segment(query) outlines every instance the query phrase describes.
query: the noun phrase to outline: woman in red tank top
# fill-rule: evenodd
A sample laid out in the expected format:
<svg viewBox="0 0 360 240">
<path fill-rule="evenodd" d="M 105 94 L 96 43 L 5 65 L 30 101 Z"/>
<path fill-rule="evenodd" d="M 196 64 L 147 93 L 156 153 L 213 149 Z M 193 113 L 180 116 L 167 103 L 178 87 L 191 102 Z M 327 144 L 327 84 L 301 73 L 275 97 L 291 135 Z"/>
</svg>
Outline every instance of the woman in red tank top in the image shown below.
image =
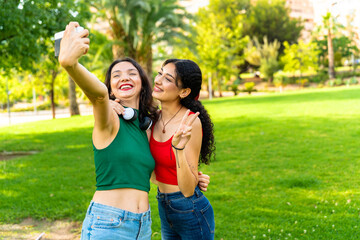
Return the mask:
<svg viewBox="0 0 360 240">
<path fill-rule="evenodd" d="M 215 226 L 213 209 L 209 201 L 201 192 L 198 187 L 198 163 L 208 164 L 215 148 L 214 144 L 213 125 L 207 112 L 198 100 L 202 82 L 202 76 L 201 71 L 197 64 L 190 60 L 170 59 L 165 61 L 155 80 L 154 90 L 152 95 L 161 102 L 161 110 L 159 118 L 152 129 L 150 140 L 150 150 L 156 162 L 154 176 L 158 185 L 158 204 L 161 221 L 161 229 L 162 239 L 214 239 L 214 232 Z"/>
</svg>

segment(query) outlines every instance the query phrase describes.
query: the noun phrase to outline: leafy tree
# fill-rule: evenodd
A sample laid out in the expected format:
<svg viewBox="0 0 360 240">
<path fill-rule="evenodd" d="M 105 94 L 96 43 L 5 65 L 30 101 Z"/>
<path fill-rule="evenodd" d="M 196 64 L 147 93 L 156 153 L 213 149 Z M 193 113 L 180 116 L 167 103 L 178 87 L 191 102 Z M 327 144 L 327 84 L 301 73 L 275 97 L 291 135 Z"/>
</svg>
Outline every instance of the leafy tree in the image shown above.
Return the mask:
<svg viewBox="0 0 360 240">
<path fill-rule="evenodd" d="M 78 21 L 80 25 L 85 26 L 85 21 L 90 18 L 90 13 L 87 6 L 84 1 L 72 1 L 68 0 L 66 1 L 52 2 L 52 5 L 49 6 L 49 13 L 52 14 L 52 25 L 49 31 L 52 35 L 59 30 L 63 30 L 67 24 L 71 21 Z M 61 70 L 54 53 L 54 44 L 51 37 L 50 39 L 49 36 L 45 39 L 45 44 L 47 52 L 42 58 L 43 62 L 39 67 L 40 71 L 40 76 L 42 76 L 45 82 L 49 87 L 49 92 L 51 104 L 53 118 L 55 118 L 55 81 Z M 75 114 L 79 114 L 76 98 L 75 89 L 75 85 L 69 81 L 69 97 L 70 103 L 72 115 Z M 42 68 L 45 68 L 46 73 L 42 72 Z M 51 74 L 47 76 L 46 72 Z"/>
<path fill-rule="evenodd" d="M 285 0 L 274 0 L 270 1 L 266 0 L 258 0 L 255 4 L 250 6 L 250 7 L 246 12 L 247 16 L 244 23 L 244 34 L 249 36 L 252 38 L 256 37 L 258 39 L 262 42 L 265 35 L 270 43 L 276 40 L 280 42 L 281 44 L 286 41 L 290 43 L 295 43 L 299 39 L 300 33 L 303 28 L 302 24 L 299 20 L 290 18 L 289 13 L 290 11 L 286 4 Z M 284 51 L 282 45 L 280 51 Z"/>
<path fill-rule="evenodd" d="M 95 30 L 91 30 L 90 35 L 90 47 L 88 53 L 82 57 L 82 64 L 96 75 L 98 75 L 98 79 L 104 79 L 105 74 L 110 64 L 112 63 L 113 59 L 112 47 L 113 43 L 107 36 Z"/>
<path fill-rule="evenodd" d="M 0 67 L 4 74 L 10 75 L 11 71 L 15 69 L 32 69 L 34 61 L 38 60 L 45 49 L 43 39 L 48 33 L 48 32 L 41 27 L 48 18 L 43 8 L 45 1 L 19 1 L 21 0 L 6 1 L 2 0 L 0 10 L 0 25 L 1 29 L 0 34 Z"/>
<path fill-rule="evenodd" d="M 319 53 L 316 43 L 308 42 L 310 43 L 305 43 L 300 40 L 298 44 L 293 44 L 291 46 L 288 42 L 284 42 L 285 49 L 284 54 L 281 59 L 284 65 L 284 71 L 291 72 L 300 71 L 300 78 L 302 78 L 302 73 L 308 70 L 317 68 L 317 57 Z"/>
<path fill-rule="evenodd" d="M 358 49 L 356 43 L 358 36 L 356 32 L 351 25 L 352 17 L 348 15 L 348 25 L 346 28 L 338 22 L 336 18 L 329 13 L 327 13 L 323 18 L 322 24 L 316 27 L 313 33 L 313 41 L 317 43 L 319 52 L 320 58 L 322 65 L 328 65 L 329 71 L 329 77 L 335 77 L 335 71 L 334 67 L 341 65 L 341 59 L 345 57 L 345 58 L 349 58 L 353 55 L 358 54 Z M 347 35 L 343 34 L 347 32 Z"/>
<path fill-rule="evenodd" d="M 221 79 L 222 77 L 220 74 L 223 68 L 231 69 L 231 65 L 227 65 L 228 60 L 231 60 L 227 57 L 232 53 L 227 48 L 224 40 L 226 36 L 224 36 L 226 30 L 224 26 L 216 23 L 216 18 L 214 14 L 208 11 L 200 11 L 199 14 L 199 21 L 197 27 L 198 34 L 196 39 L 198 52 L 201 64 L 203 65 L 203 69 L 207 72 L 211 72 L 215 79 L 218 83 L 218 90 L 221 97 L 221 87 L 222 83 Z"/>
<path fill-rule="evenodd" d="M 328 67 L 329 71 L 328 69 L 330 79 L 334 79 L 335 77 L 335 69 L 334 58 L 333 39 L 333 34 L 332 36 L 333 28 L 333 17 L 329 11 L 324 17 L 323 15 L 323 25 L 327 32 L 328 53 L 328 63 L 329 63 Z"/>
<path fill-rule="evenodd" d="M 52 101 L 53 113 L 53 117 L 55 117 L 54 102 L 54 86 L 56 77 L 59 72 L 59 68 L 53 52 L 54 45 L 53 40 L 54 33 L 65 28 L 66 24 L 72 20 L 76 20 L 80 22 L 90 17 L 87 4 L 83 1 L 75 1 L 68 0 L 58 1 L 36 0 L 15 0 L 13 1 L 2 1 L 0 11 L 1 16 L 0 25 L 1 29 L 0 42 L 0 67 L 2 72 L 7 75 L 11 75 L 13 70 L 22 71 L 28 70 L 31 73 L 38 76 L 42 76 L 44 80 L 51 76 L 52 81 L 50 83 L 49 93 Z"/>
<path fill-rule="evenodd" d="M 199 61 L 205 71 L 212 73 L 214 80 L 217 84 L 220 96 L 222 96 L 222 87 L 226 80 L 230 79 L 230 75 L 238 75 L 238 66 L 243 63 L 244 59 L 240 54 L 246 46 L 248 39 L 248 37 L 242 35 L 242 23 L 244 16 L 243 14 L 239 14 L 249 1 L 244 1 L 224 0 L 226 1 L 212 0 L 210 3 L 208 8 L 201 9 L 198 13 L 198 21 L 196 27 L 196 34 L 197 54 L 199 58 Z"/>
<path fill-rule="evenodd" d="M 77 19 L 89 14 L 86 5 L 81 1 L 77 1 L 76 5 L 73 1 L 68 0 L 62 1 L 32 0 L 16 0 L 8 1 L 2 0 L 0 10 L 0 67 L 5 73 L 9 73 L 13 70 L 25 69 L 26 70 L 34 70 L 33 63 L 40 59 L 41 55 L 45 54 L 49 51 L 46 45 L 46 39 L 52 38 L 53 34 L 60 29 L 63 29 L 70 20 Z M 76 18 L 73 16 L 77 14 Z"/>
<path fill-rule="evenodd" d="M 352 14 L 348 15 L 347 14 L 347 18 L 346 31 L 349 37 L 350 42 L 350 46 L 351 60 L 353 67 L 353 71 L 355 74 L 357 64 L 355 63 L 355 59 L 358 58 L 358 57 L 360 53 L 360 49 L 358 48 L 356 43 L 360 41 L 360 37 L 358 32 L 353 23 L 355 19 L 355 10 Z"/>
</svg>

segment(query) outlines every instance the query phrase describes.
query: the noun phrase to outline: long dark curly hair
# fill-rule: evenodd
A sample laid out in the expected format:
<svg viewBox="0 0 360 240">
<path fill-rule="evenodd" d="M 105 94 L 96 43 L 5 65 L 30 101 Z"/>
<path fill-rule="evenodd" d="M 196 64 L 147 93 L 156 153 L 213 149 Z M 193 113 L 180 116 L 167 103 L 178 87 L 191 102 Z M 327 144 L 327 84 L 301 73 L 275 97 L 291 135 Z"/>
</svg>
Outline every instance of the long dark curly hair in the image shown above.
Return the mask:
<svg viewBox="0 0 360 240">
<path fill-rule="evenodd" d="M 141 66 L 137 62 L 131 58 L 125 57 L 127 58 L 119 59 L 115 60 L 109 67 L 106 73 L 105 80 L 105 85 L 107 86 L 109 98 L 113 100 L 116 98 L 111 94 L 111 72 L 113 67 L 117 64 L 121 62 L 128 62 L 132 64 L 138 71 L 141 79 L 141 86 L 139 106 L 139 119 L 141 123 L 145 117 L 149 117 L 152 121 L 156 121 L 157 117 L 157 109 L 153 102 L 152 93 L 152 89 L 148 78 L 145 72 Z"/>
<path fill-rule="evenodd" d="M 163 67 L 168 64 L 172 62 L 175 66 L 176 72 L 176 84 L 178 87 L 180 82 L 182 88 L 190 88 L 191 92 L 188 96 L 180 100 L 180 103 L 185 107 L 189 109 L 193 112 L 198 112 L 200 113 L 199 117 L 201 121 L 203 134 L 200 156 L 200 163 L 209 164 L 212 154 L 215 158 L 215 145 L 213 131 L 213 123 L 212 123 L 209 115 L 204 107 L 198 99 L 200 93 L 202 82 L 202 74 L 200 69 L 198 65 L 194 62 L 190 60 L 182 59 L 168 59 L 163 63 Z"/>
</svg>

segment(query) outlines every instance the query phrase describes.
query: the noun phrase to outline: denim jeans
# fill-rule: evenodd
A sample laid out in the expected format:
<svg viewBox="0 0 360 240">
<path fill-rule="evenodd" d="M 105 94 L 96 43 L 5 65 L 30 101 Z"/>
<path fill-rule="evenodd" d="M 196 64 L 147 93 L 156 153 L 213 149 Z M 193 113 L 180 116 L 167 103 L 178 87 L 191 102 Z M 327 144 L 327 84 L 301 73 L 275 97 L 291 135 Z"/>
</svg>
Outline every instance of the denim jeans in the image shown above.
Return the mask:
<svg viewBox="0 0 360 240">
<path fill-rule="evenodd" d="M 151 239 L 151 218 L 150 209 L 143 213 L 134 213 L 114 207 L 101 204 L 91 201 L 87 211 L 87 213 L 83 223 L 81 235 L 81 240 L 147 240 Z"/>
<path fill-rule="evenodd" d="M 215 225 L 213 208 L 208 200 L 203 194 L 197 186 L 192 197 L 185 197 L 181 192 L 165 193 L 158 192 L 157 196 L 159 213 L 161 221 L 161 232 L 162 240 L 173 240 L 177 239 L 186 240 L 213 240 L 214 238 Z"/>
</svg>

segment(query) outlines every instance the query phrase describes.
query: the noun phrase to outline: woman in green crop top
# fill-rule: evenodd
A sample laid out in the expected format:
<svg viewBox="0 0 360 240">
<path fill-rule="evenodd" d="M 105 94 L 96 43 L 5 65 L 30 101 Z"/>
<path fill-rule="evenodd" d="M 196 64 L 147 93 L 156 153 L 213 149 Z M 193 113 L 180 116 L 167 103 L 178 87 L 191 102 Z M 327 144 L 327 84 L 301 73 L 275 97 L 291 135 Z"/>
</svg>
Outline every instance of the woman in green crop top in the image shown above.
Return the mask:
<svg viewBox="0 0 360 240">
<path fill-rule="evenodd" d="M 80 57 L 87 53 L 89 46 L 88 29 L 77 33 L 74 29 L 80 25 L 76 22 L 71 22 L 67 26 L 61 42 L 59 58 L 60 64 L 83 91 L 93 105 L 94 127 L 92 136 L 96 171 L 97 188 L 88 209 L 82 228 L 81 239 L 151 239 L 151 222 L 148 195 L 150 189 L 149 180 L 154 167 L 154 160 L 151 155 L 145 130 L 140 129 L 139 125 L 146 117 L 155 120 L 157 116 L 156 109 L 153 105 L 150 82 L 144 71 L 137 62 L 129 58 L 114 61 L 110 66 L 106 74 L 105 85 L 77 61 Z M 126 121 L 113 109 L 109 99 L 120 99 L 123 106 L 135 109 L 138 116 L 134 121 Z M 208 181 L 205 176 L 205 190 Z M 125 109 L 121 108 L 121 115 Z"/>
<path fill-rule="evenodd" d="M 156 112 L 152 104 L 151 90 L 150 83 L 143 69 L 132 59 L 119 60 L 110 65 L 106 75 L 106 86 L 77 61 L 86 53 L 89 47 L 88 29 L 77 33 L 74 29 L 80 25 L 72 21 L 66 28 L 61 44 L 59 58 L 60 64 L 83 91 L 92 103 L 95 122 L 92 136 L 97 179 L 97 188 L 89 207 L 83 225 L 81 239 L 121 239 L 151 239 L 151 223 L 148 196 L 150 175 L 154 168 L 154 161 L 150 153 L 146 133 L 139 128 L 139 123 L 145 116 L 155 120 Z M 113 110 L 109 103 L 110 96 L 121 99 L 124 106 L 138 110 L 138 120 L 132 121 L 126 121 Z"/>
</svg>

